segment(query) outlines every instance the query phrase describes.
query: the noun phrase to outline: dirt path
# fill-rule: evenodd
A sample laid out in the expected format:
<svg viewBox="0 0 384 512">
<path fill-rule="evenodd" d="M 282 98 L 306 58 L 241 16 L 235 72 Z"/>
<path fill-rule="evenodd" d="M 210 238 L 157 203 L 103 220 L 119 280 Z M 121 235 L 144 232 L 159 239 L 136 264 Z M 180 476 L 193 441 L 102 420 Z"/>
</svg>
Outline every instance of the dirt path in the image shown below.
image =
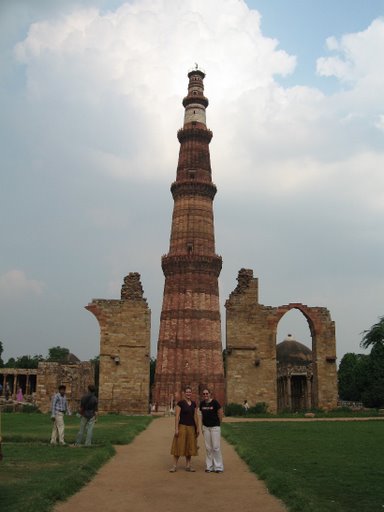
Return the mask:
<svg viewBox="0 0 384 512">
<path fill-rule="evenodd" d="M 222 448 L 225 470 L 223 474 L 206 474 L 204 462 L 205 452 L 203 438 L 199 436 L 200 454 L 192 460 L 196 473 L 188 473 L 183 469 L 184 459 L 180 460 L 180 465 L 177 473 L 168 473 L 173 461 L 169 454 L 174 422 L 174 418 L 158 418 L 128 446 L 117 446 L 117 454 L 102 468 L 91 482 L 67 501 L 56 506 L 53 512 L 201 512 L 233 512 L 237 510 L 244 512 L 286 512 L 284 505 L 277 499 L 269 494 L 264 484 L 251 472 L 229 444 L 222 438 Z"/>
</svg>

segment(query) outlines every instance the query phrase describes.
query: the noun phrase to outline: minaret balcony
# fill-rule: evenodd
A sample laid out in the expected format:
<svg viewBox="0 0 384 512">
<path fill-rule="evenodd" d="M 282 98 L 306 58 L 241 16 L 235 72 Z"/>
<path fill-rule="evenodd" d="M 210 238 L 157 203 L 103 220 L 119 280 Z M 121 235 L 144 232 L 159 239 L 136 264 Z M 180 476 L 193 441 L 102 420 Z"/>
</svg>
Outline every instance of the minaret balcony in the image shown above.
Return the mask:
<svg viewBox="0 0 384 512">
<path fill-rule="evenodd" d="M 188 140 L 200 140 L 209 144 L 213 136 L 212 131 L 204 127 L 193 126 L 189 126 L 178 130 L 177 137 L 180 143 L 182 143 Z"/>
<path fill-rule="evenodd" d="M 165 277 L 172 275 L 177 275 L 191 273 L 212 275 L 218 277 L 220 274 L 222 266 L 222 258 L 217 255 L 207 256 L 209 255 L 183 254 L 178 254 L 176 255 L 164 255 L 162 258 L 162 269 Z"/>
<path fill-rule="evenodd" d="M 177 181 L 172 183 L 171 188 L 171 192 L 174 200 L 180 197 L 185 196 L 200 196 L 207 197 L 213 200 L 216 194 L 217 190 L 216 186 L 212 183 L 192 181 Z"/>
<path fill-rule="evenodd" d="M 184 98 L 182 103 L 184 107 L 186 107 L 191 104 L 194 103 L 200 104 L 207 108 L 209 103 L 208 99 L 205 96 L 196 94 L 197 95 L 189 95 L 185 97 Z"/>
</svg>

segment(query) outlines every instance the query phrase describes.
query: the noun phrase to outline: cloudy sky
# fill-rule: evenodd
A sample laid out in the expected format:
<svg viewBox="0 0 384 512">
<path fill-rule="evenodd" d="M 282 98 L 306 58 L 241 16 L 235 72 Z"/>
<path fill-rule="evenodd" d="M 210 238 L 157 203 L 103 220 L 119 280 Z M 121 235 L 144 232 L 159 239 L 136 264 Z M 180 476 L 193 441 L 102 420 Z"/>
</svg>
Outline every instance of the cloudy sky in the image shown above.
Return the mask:
<svg viewBox="0 0 384 512">
<path fill-rule="evenodd" d="M 217 253 L 224 257 L 220 285 L 222 305 L 235 286 L 239 268 L 252 268 L 259 281 L 261 304 L 276 306 L 293 302 L 327 307 L 336 323 L 338 360 L 347 352 L 360 352 L 361 333 L 384 315 L 384 68 L 382 63 L 384 44 L 384 0 L 324 0 L 315 3 L 302 0 L 88 0 L 0 0 L 0 174 L 1 178 L 0 337 L 5 349 L 3 358 L 47 353 L 49 347 L 63 345 L 84 360 L 97 355 L 99 348 L 99 329 L 96 319 L 83 307 L 94 298 L 118 299 L 124 276 L 133 271 L 139 272 L 152 315 L 152 352 L 155 356 L 164 280 L 159 260 L 168 250 L 173 201 L 168 187 L 175 178 L 179 146 L 176 135 L 183 122 L 182 98 L 187 94 L 187 72 L 196 62 L 206 71 L 205 92 L 210 101 L 206 121 L 214 136 L 210 146 L 214 181 L 219 190 L 214 203 Z M 305 317 L 293 310 L 279 323 L 278 342 L 290 333 L 306 344 L 312 343 Z"/>
</svg>

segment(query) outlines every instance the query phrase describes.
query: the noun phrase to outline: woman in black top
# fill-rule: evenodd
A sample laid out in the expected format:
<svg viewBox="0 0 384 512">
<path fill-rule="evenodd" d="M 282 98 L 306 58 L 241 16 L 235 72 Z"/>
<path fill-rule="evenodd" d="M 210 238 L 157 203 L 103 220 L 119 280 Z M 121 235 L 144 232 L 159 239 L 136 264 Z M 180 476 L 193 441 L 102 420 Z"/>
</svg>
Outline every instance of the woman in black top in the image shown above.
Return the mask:
<svg viewBox="0 0 384 512">
<path fill-rule="evenodd" d="M 199 429 L 197 413 L 197 407 L 195 402 L 191 400 L 192 390 L 190 387 L 186 387 L 184 392 L 185 398 L 177 403 L 175 410 L 175 432 L 171 449 L 171 453 L 174 457 L 174 464 L 170 471 L 171 472 L 176 472 L 178 460 L 180 456 L 185 456 L 186 460 L 186 471 L 192 472 L 196 471 L 191 466 L 191 456 L 195 456 L 198 454 L 197 449 L 197 438 L 199 434 Z"/>
<path fill-rule="evenodd" d="M 203 399 L 200 403 L 201 416 L 202 422 L 202 430 L 204 438 L 206 451 L 206 467 L 205 471 L 208 473 L 213 472 L 222 473 L 224 469 L 220 445 L 221 433 L 222 409 L 218 401 L 212 398 L 210 392 L 207 388 L 203 390 Z"/>
</svg>

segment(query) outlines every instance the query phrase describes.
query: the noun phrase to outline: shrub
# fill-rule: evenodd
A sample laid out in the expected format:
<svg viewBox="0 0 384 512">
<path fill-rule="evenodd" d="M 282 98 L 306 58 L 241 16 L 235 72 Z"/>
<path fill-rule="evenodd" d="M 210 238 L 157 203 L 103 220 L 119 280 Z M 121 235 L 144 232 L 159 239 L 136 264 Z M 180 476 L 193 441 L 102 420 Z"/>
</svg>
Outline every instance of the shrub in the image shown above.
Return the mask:
<svg viewBox="0 0 384 512">
<path fill-rule="evenodd" d="M 263 414 L 267 413 L 268 405 L 264 402 L 257 402 L 256 405 L 249 408 L 248 414 Z"/>
<path fill-rule="evenodd" d="M 41 414 L 41 412 L 37 405 L 33 404 L 23 404 L 20 412 L 25 413 L 36 413 Z"/>
<path fill-rule="evenodd" d="M 230 403 L 225 406 L 224 411 L 226 416 L 243 416 L 245 415 L 245 411 L 242 405 L 234 403 Z"/>
</svg>

